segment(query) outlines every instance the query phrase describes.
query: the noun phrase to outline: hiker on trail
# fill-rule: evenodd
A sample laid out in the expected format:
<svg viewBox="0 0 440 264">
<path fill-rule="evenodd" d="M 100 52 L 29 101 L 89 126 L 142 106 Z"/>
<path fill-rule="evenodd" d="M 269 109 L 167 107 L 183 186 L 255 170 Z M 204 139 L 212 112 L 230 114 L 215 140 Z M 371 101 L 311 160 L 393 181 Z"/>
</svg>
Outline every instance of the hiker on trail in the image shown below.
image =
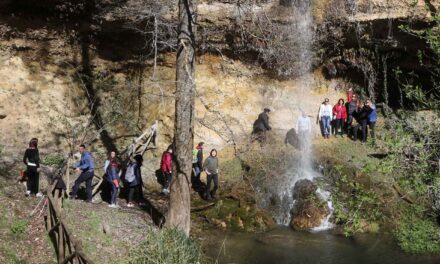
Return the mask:
<svg viewBox="0 0 440 264">
<path fill-rule="evenodd" d="M 342 99 L 343 98 L 339 99 L 337 104 L 333 106 L 333 118 L 335 121 L 335 137 L 338 133 L 339 130 L 340 136 L 341 137 L 343 137 L 343 127 L 347 119 L 347 114 L 344 100 Z"/>
<path fill-rule="evenodd" d="M 104 169 L 107 182 L 110 184 L 111 188 L 111 196 L 110 203 L 109 207 L 114 208 L 118 207 L 117 206 L 116 201 L 118 195 L 119 187 L 119 174 L 118 176 L 119 165 L 116 158 L 116 154 L 115 151 L 111 151 L 108 156 L 107 160 L 105 162 Z"/>
<path fill-rule="evenodd" d="M 163 152 L 161 160 L 161 169 L 164 179 L 164 184 L 162 192 L 164 195 L 169 194 L 170 192 L 169 188 L 171 183 L 172 177 L 172 155 L 173 149 L 172 151 L 172 146 L 169 146 L 166 151 Z"/>
<path fill-rule="evenodd" d="M 38 139 L 34 138 L 30 140 L 29 145 L 24 154 L 23 161 L 27 167 L 26 171 L 27 177 L 27 189 L 25 195 L 28 196 L 32 194 L 37 196 L 41 198 L 42 194 L 39 190 L 39 174 L 40 160 L 38 146 Z"/>
<path fill-rule="evenodd" d="M 128 185 L 128 200 L 127 207 L 134 207 L 134 198 L 135 192 L 139 197 L 139 201 L 140 201 L 139 205 L 142 205 L 144 199 L 142 190 L 143 186 L 141 171 L 141 167 L 143 162 L 143 158 L 142 155 L 138 154 L 133 157 L 133 159 L 129 164 L 125 175 L 125 179 Z"/>
<path fill-rule="evenodd" d="M 299 116 L 296 125 L 296 130 L 298 134 L 298 135 L 299 146 L 302 151 L 308 144 L 308 141 L 310 137 L 311 129 L 311 123 L 310 119 L 304 111 L 300 111 L 302 112 L 301 116 Z"/>
<path fill-rule="evenodd" d="M 324 102 L 321 104 L 318 115 L 318 121 L 319 119 L 323 128 L 323 137 L 329 139 L 329 137 L 331 130 L 332 111 L 332 107 L 329 103 L 329 99 L 325 98 Z"/>
<path fill-rule="evenodd" d="M 367 99 L 366 103 L 369 108 L 371 109 L 371 113 L 368 115 L 368 119 L 367 122 L 370 130 L 370 134 L 373 142 L 374 144 L 375 138 L 375 127 L 377 119 L 377 115 L 376 106 L 373 104 L 371 99 Z"/>
<path fill-rule="evenodd" d="M 94 176 L 94 163 L 93 158 L 90 152 L 86 150 L 85 144 L 81 144 L 79 148 L 79 152 L 81 153 L 81 157 L 80 161 L 76 165 L 76 172 L 80 173 L 79 177 L 75 180 L 74 185 L 72 188 L 72 192 L 70 198 L 73 199 L 77 198 L 77 194 L 79 187 L 82 182 L 85 182 L 86 186 L 87 198 L 86 202 L 92 202 L 92 180 Z"/>
<path fill-rule="evenodd" d="M 354 93 L 353 95 L 352 87 L 351 89 L 350 87 L 347 93 L 347 101 L 346 105 L 347 119 L 346 123 L 347 127 L 347 135 L 352 136 L 353 131 L 352 133 L 351 129 L 353 124 L 353 115 L 356 111 L 358 106 L 358 102 L 357 97 Z"/>
<path fill-rule="evenodd" d="M 201 172 L 203 169 L 203 148 L 204 142 L 199 142 L 195 149 L 193 149 L 193 166 L 195 179 L 199 181 Z"/>
<path fill-rule="evenodd" d="M 362 137 L 361 139 L 362 143 L 366 143 L 367 133 L 367 127 L 368 117 L 372 111 L 372 109 L 365 103 L 360 102 L 360 104 L 357 110 L 353 115 L 357 123 L 353 128 L 353 140 L 356 141 L 357 139 L 358 131 L 360 127 L 362 131 Z"/>
<path fill-rule="evenodd" d="M 205 171 L 207 175 L 207 185 L 205 194 L 205 198 L 206 200 L 210 200 L 215 199 L 215 195 L 218 188 L 218 172 L 219 172 L 218 168 L 219 164 L 217 156 L 217 152 L 216 149 L 212 149 L 210 153 L 210 155 L 205 161 L 203 165 Z M 212 191 L 210 190 L 211 188 L 211 184 L 212 180 L 214 183 L 214 187 Z"/>
<path fill-rule="evenodd" d="M 256 121 L 254 122 L 253 127 L 251 143 L 252 143 L 256 140 L 257 140 L 261 143 L 265 142 L 266 138 L 266 131 L 267 131 L 272 129 L 270 125 L 269 124 L 269 118 L 268 114 L 269 114 L 271 110 L 267 108 L 264 108 L 264 112 L 260 113 Z"/>
</svg>

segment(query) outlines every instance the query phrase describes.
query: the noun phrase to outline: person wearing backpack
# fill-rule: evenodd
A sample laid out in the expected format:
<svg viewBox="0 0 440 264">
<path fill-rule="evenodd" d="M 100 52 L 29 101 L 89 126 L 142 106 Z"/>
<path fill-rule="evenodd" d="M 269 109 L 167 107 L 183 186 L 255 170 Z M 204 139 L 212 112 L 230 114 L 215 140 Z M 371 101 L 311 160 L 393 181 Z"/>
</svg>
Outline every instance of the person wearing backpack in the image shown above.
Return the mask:
<svg viewBox="0 0 440 264">
<path fill-rule="evenodd" d="M 86 202 L 92 202 L 92 182 L 94 175 L 94 163 L 93 158 L 90 152 L 86 151 L 86 148 L 84 144 L 80 144 L 79 151 L 81 153 L 81 157 L 80 161 L 76 165 L 76 171 L 80 173 L 79 177 L 75 180 L 74 186 L 72 188 L 72 192 L 69 199 L 76 199 L 79 187 L 82 182 L 85 182 L 86 184 L 87 199 Z"/>
<path fill-rule="evenodd" d="M 111 151 L 108 156 L 107 160 L 105 162 L 104 169 L 107 182 L 110 184 L 111 188 L 111 197 L 109 207 L 113 208 L 117 208 L 117 206 L 116 201 L 119 189 L 119 180 L 118 169 L 119 165 L 116 158 L 116 154 L 115 151 Z"/>
<path fill-rule="evenodd" d="M 161 170 L 164 177 L 164 184 L 162 192 L 165 195 L 170 193 L 169 188 L 171 183 L 172 177 L 172 155 L 173 149 L 172 151 L 172 146 L 169 146 L 166 151 L 163 152 L 161 160 Z"/>
<path fill-rule="evenodd" d="M 206 200 L 210 200 L 215 199 L 215 195 L 218 188 L 218 172 L 219 172 L 218 168 L 219 162 L 218 163 L 217 153 L 216 149 L 212 149 L 210 153 L 210 155 L 205 161 L 203 165 L 204 168 L 207 175 L 207 185 L 205 194 L 205 198 Z M 210 190 L 211 188 L 211 184 L 212 180 L 214 183 L 214 187 L 212 191 Z"/>
<path fill-rule="evenodd" d="M 38 148 L 38 139 L 34 138 L 29 142 L 29 145 L 24 154 L 23 161 L 26 165 L 27 169 L 26 171 L 27 177 L 27 190 L 25 194 L 27 196 L 32 194 L 37 196 L 35 197 L 41 197 L 42 193 L 39 190 L 39 176 L 40 158 Z"/>
<path fill-rule="evenodd" d="M 195 179 L 198 181 L 200 181 L 200 176 L 203 166 L 202 167 L 203 161 L 203 148 L 204 142 L 199 142 L 195 149 L 193 149 L 193 166 Z"/>
<path fill-rule="evenodd" d="M 143 196 L 142 189 L 143 185 L 142 181 L 141 170 L 143 159 L 142 155 L 139 154 L 134 156 L 133 161 L 129 163 L 125 176 L 125 179 L 128 184 L 128 202 L 127 207 L 134 207 L 134 196 L 136 192 L 140 197 L 140 200 L 143 200 Z"/>
</svg>

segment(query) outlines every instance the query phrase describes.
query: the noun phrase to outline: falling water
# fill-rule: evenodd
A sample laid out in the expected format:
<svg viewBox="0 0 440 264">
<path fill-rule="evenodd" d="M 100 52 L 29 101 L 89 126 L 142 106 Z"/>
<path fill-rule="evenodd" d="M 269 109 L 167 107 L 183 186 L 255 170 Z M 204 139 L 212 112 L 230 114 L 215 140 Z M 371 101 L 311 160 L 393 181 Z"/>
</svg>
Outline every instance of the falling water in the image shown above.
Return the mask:
<svg viewBox="0 0 440 264">
<path fill-rule="evenodd" d="M 314 37 L 314 28 L 310 5 L 310 0 L 297 0 L 293 11 L 294 21 L 292 28 L 292 33 L 295 39 L 295 56 L 297 68 L 299 79 L 299 83 L 303 93 L 310 92 L 313 86 L 313 79 L 310 73 L 312 67 L 313 53 L 312 49 Z M 291 217 L 290 213 L 295 203 L 293 196 L 293 190 L 296 183 L 300 180 L 306 179 L 312 181 L 321 175 L 313 169 L 312 158 L 312 148 L 311 139 L 312 135 L 308 134 L 306 138 L 302 138 L 302 147 L 300 150 L 300 156 L 295 163 L 293 169 L 286 173 L 283 183 L 278 186 L 278 195 L 281 203 L 280 212 L 276 217 L 276 221 L 280 224 L 285 225 L 289 224 Z M 331 213 L 333 207 L 330 201 L 330 193 L 318 189 L 317 193 L 324 201 L 328 201 L 328 206 Z M 330 213 L 319 227 L 317 227 L 312 231 L 319 231 L 333 227 L 329 220 L 331 216 Z M 298 105 L 299 111 L 302 105 Z"/>
</svg>

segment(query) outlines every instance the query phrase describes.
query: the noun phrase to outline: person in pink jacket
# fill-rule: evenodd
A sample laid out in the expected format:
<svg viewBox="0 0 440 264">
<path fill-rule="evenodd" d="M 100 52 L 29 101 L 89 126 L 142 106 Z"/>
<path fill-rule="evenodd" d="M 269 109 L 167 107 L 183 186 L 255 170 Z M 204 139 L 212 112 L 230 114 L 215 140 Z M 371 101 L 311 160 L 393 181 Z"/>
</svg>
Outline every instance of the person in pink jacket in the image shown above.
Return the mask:
<svg viewBox="0 0 440 264">
<path fill-rule="evenodd" d="M 341 137 L 343 137 L 343 126 L 345 123 L 347 119 L 347 113 L 345 103 L 343 99 L 341 99 L 343 98 L 339 99 L 337 104 L 335 105 L 334 106 L 332 111 L 333 113 L 333 118 L 335 121 L 335 137 L 338 133 L 339 130 L 339 132 Z"/>
<path fill-rule="evenodd" d="M 169 194 L 169 189 L 172 178 L 172 148 L 170 145 L 165 152 L 164 150 L 161 161 L 161 170 L 164 177 L 164 181 L 165 181 L 162 192 L 164 194 Z"/>
</svg>

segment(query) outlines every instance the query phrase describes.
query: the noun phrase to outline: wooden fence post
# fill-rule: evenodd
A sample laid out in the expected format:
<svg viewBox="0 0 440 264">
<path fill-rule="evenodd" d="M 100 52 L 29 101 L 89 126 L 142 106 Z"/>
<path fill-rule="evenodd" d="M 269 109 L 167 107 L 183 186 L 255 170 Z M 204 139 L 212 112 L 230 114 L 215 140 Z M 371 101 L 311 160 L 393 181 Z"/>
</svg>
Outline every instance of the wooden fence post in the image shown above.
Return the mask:
<svg viewBox="0 0 440 264">
<path fill-rule="evenodd" d="M 66 190 L 69 194 L 70 188 L 69 189 L 70 182 L 70 161 L 71 159 L 69 155 L 67 162 L 66 175 L 66 179 L 65 183 L 66 187 Z"/>
</svg>

